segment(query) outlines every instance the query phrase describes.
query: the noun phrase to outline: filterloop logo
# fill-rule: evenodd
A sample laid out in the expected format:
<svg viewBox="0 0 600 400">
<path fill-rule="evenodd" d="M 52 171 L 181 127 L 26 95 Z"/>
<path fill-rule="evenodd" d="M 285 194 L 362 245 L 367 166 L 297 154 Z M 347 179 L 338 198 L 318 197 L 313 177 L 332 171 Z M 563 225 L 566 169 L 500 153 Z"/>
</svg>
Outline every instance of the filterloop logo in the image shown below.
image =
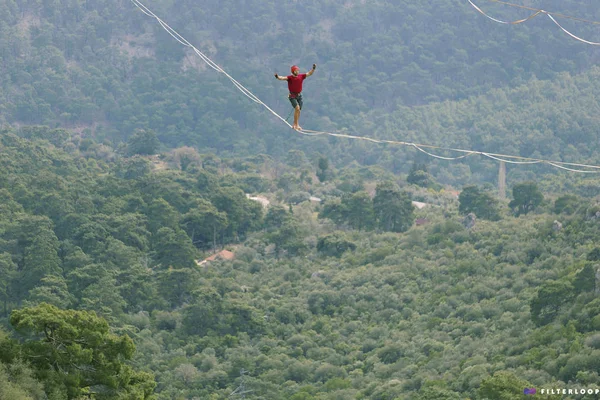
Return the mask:
<svg viewBox="0 0 600 400">
<path fill-rule="evenodd" d="M 541 388 L 539 391 L 534 388 L 525 388 L 523 393 L 526 395 L 538 394 L 542 396 L 557 395 L 596 395 L 596 396 L 600 395 L 600 388 Z"/>
</svg>

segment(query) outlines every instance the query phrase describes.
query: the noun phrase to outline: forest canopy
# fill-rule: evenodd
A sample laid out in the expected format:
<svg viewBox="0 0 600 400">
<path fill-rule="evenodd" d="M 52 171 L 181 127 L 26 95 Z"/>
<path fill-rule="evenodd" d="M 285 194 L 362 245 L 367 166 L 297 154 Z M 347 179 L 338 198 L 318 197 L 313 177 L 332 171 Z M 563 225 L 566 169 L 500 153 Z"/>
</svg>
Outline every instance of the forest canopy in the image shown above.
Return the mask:
<svg viewBox="0 0 600 400">
<path fill-rule="evenodd" d="M 128 1 L 0 0 L 0 330 L 0 400 L 130 400 L 231 399 L 358 400 L 521 399 L 527 388 L 600 388 L 599 182 L 595 174 L 579 174 L 553 168 L 549 164 L 506 166 L 506 190 L 498 192 L 498 161 L 473 155 L 457 161 L 431 158 L 415 148 L 335 137 L 299 135 L 238 91 L 235 87 Z M 315 62 L 319 68 L 305 83 L 301 125 L 308 129 L 553 160 L 598 165 L 599 70 L 595 49 L 571 39 L 544 17 L 514 27 L 496 24 L 477 13 L 467 2 L 386 0 L 358 1 L 311 0 L 279 3 L 272 0 L 153 1 L 144 3 L 284 118 L 291 112 L 286 84 L 273 79 L 296 63 L 304 73 Z M 572 0 L 535 1 L 528 5 L 600 21 L 600 9 Z M 481 0 L 487 12 L 507 20 L 523 18 L 525 11 Z M 600 40 L 596 25 L 574 20 L 560 22 L 586 39 Z M 456 153 L 435 149 L 438 157 L 456 157 Z"/>
</svg>

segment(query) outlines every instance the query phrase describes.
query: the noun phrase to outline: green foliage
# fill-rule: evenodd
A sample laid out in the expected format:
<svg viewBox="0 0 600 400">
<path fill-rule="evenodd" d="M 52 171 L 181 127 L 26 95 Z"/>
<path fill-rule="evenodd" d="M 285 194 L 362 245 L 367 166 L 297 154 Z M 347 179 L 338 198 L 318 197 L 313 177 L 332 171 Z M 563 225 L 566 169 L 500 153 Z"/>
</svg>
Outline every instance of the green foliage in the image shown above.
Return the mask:
<svg viewBox="0 0 600 400">
<path fill-rule="evenodd" d="M 576 273 L 575 278 L 573 284 L 574 290 L 578 293 L 586 292 L 595 291 L 596 287 L 596 274 L 597 272 L 593 265 L 587 262 L 582 269 Z"/>
<path fill-rule="evenodd" d="M 325 202 L 319 214 L 319 218 L 327 218 L 339 225 L 343 224 L 347 221 L 348 213 L 347 206 L 346 202 L 342 202 L 341 198 L 333 198 Z"/>
<path fill-rule="evenodd" d="M 35 216 L 24 214 L 15 216 L 1 235 L 6 244 L 1 250 L 9 250 L 16 265 L 18 273 L 13 282 L 15 283 L 13 292 L 16 299 L 21 300 L 27 295 L 28 291 L 37 286 L 45 276 L 60 274 L 60 261 L 58 254 L 59 242 L 52 228 L 52 223 L 47 216 Z M 6 264 L 4 268 L 11 269 L 10 265 Z"/>
<path fill-rule="evenodd" d="M 269 208 L 265 217 L 264 224 L 266 229 L 270 231 L 281 228 L 284 223 L 291 217 L 288 211 L 284 206 L 274 205 Z"/>
<path fill-rule="evenodd" d="M 129 155 L 152 155 L 156 153 L 160 144 L 157 136 L 155 132 L 151 130 L 140 130 L 142 129 L 136 131 L 128 141 L 127 151 Z"/>
<path fill-rule="evenodd" d="M 542 325 L 551 322 L 555 317 L 560 309 L 560 307 L 574 297 L 574 289 L 572 284 L 564 279 L 559 281 L 552 281 L 544 283 L 538 290 L 536 295 L 531 301 L 530 306 L 531 308 L 532 320 L 538 324 Z"/>
<path fill-rule="evenodd" d="M 524 394 L 524 389 L 534 387 L 527 381 L 519 378 L 511 372 L 503 371 L 495 372 L 494 375 L 484 379 L 478 391 L 479 396 L 483 399 L 496 400 L 513 400 L 520 399 L 524 400 L 530 397 Z"/>
<path fill-rule="evenodd" d="M 242 11 L 213 0 L 200 6 L 192 5 L 188 14 L 182 14 L 178 2 L 156 3 L 156 13 L 200 48 L 209 40 L 220 65 L 256 93 L 268 104 L 277 104 L 283 90 L 261 64 L 247 61 L 259 53 L 266 63 L 287 69 L 295 54 L 305 55 L 297 61 L 303 66 L 315 61 L 321 66 L 307 84 L 307 105 L 316 115 L 310 119 L 323 130 L 337 124 L 348 129 L 386 135 L 391 128 L 426 137 L 436 132 L 436 139 L 443 140 L 441 132 L 454 132 L 452 140 L 480 145 L 490 149 L 513 147 L 529 154 L 537 145 L 544 153 L 559 152 L 547 135 L 572 146 L 566 154 L 587 152 L 580 145 L 590 143 L 595 121 L 593 113 L 579 104 L 592 104 L 595 90 L 593 74 L 583 86 L 575 84 L 571 75 L 595 66 L 587 46 L 573 46 L 573 40 L 557 29 L 544 29 L 526 24 L 515 30 L 503 30 L 478 15 L 471 7 L 449 8 L 438 0 L 430 8 L 407 0 L 354 5 L 346 8 L 331 0 L 304 5 L 295 3 L 278 12 L 274 2 L 254 3 Z M 216 71 L 204 70 L 202 61 L 131 4 L 114 5 L 103 0 L 91 6 L 65 1 L 40 5 L 7 3 L 2 7 L 3 40 L 0 47 L 3 51 L 6 73 L 2 79 L 5 122 L 83 127 L 101 138 L 114 141 L 130 136 L 139 129 L 155 129 L 163 142 L 173 147 L 184 144 L 227 151 L 270 150 L 284 156 L 300 143 L 307 155 L 319 150 L 330 158 L 375 160 L 401 164 L 393 150 L 381 158 L 380 149 L 370 150 L 360 145 L 339 146 L 321 138 L 281 140 L 279 127 L 270 126 L 228 82 L 215 81 Z M 475 101 L 481 110 L 464 100 L 470 96 L 488 93 L 493 88 L 513 88 L 524 83 L 528 86 L 489 94 L 491 101 Z M 538 107 L 534 117 L 520 119 L 523 108 L 505 100 L 510 94 L 523 104 Z M 574 15 L 596 16 L 578 2 L 569 0 L 563 4 Z M 292 50 L 282 44 L 281 38 L 299 33 L 308 39 Z M 510 20 L 513 9 L 492 4 L 488 12 Z M 427 111 L 406 106 L 434 103 L 437 118 L 428 118 Z M 380 116 L 393 111 L 400 123 L 381 121 Z M 22 132 L 27 137 L 48 137 L 48 132 Z M 580 36 L 593 35 L 593 27 L 582 26 Z M 529 54 L 524 65 L 513 62 L 520 54 Z M 456 19 L 474 22 L 463 27 L 454 23 Z M 354 98 L 350 105 L 339 102 L 339 98 Z M 481 130 L 470 137 L 464 133 L 473 128 Z M 28 17 L 36 20 L 35 24 L 23 26 Z M 347 68 L 359 59 L 361 68 Z M 529 50 L 533 46 L 541 50 L 533 55 Z M 270 29 L 272 23 L 281 27 L 281 31 Z M 507 140 L 521 136 L 529 140 Z"/>
<path fill-rule="evenodd" d="M 262 225 L 263 211 L 262 206 L 258 203 L 251 200 L 247 199 L 242 190 L 234 187 L 222 187 L 211 193 L 211 203 L 220 211 L 226 213 L 229 224 L 224 232 L 227 237 L 232 237 L 236 238 L 242 236 L 251 230 L 256 229 Z"/>
<path fill-rule="evenodd" d="M 414 163 L 407 177 L 407 182 L 421 187 L 439 187 L 432 176 L 428 171 L 427 166 L 423 164 Z"/>
<path fill-rule="evenodd" d="M 349 251 L 354 251 L 356 248 L 356 244 L 346 239 L 344 234 L 340 233 L 335 233 L 318 238 L 317 250 L 325 255 L 329 256 L 340 257 L 344 252 Z"/>
<path fill-rule="evenodd" d="M 228 225 L 227 214 L 224 212 L 219 212 L 209 201 L 201 200 L 197 206 L 184 215 L 181 223 L 194 244 L 200 244 L 200 247 L 207 247 L 212 243 L 213 248 L 216 248 L 217 241 L 217 237 L 222 237 Z"/>
<path fill-rule="evenodd" d="M 509 207 L 512 209 L 516 216 L 523 214 L 527 214 L 528 212 L 532 211 L 541 204 L 544 198 L 537 185 L 535 182 L 525 182 L 517 184 L 513 188 L 513 200 L 509 203 Z"/>
<path fill-rule="evenodd" d="M 394 232 L 403 232 L 407 230 L 412 226 L 414 219 L 414 208 L 409 194 L 405 192 L 401 192 L 397 186 L 391 182 L 381 182 L 377 184 L 375 197 L 373 199 L 373 209 L 379 225 L 382 230 Z"/>
<path fill-rule="evenodd" d="M 60 307 L 36 316 L 36 321 L 49 320 L 66 330 L 55 348 L 42 331 L 28 330 L 24 345 L 0 340 L 0 395 L 67 399 L 70 393 L 82 393 L 97 372 L 88 367 L 98 355 L 108 385 L 129 378 L 121 398 L 140 399 L 153 392 L 160 399 L 226 399 L 240 384 L 240 369 L 247 371 L 245 383 L 254 397 L 323 399 L 478 398 L 490 387 L 499 395 L 513 396 L 516 385 L 490 373 L 509 370 L 528 382 L 570 381 L 575 385 L 597 385 L 600 307 L 595 291 L 597 208 L 586 199 L 561 196 L 562 190 L 593 197 L 598 187 L 596 179 L 553 175 L 535 166 L 510 168 L 509 182 L 531 179 L 553 197 L 563 228 L 555 231 L 543 206 L 517 220 L 508 214 L 502 221 L 479 221 L 473 229 L 462 228 L 455 198 L 431 184 L 428 190 L 406 185 L 416 198 L 438 206 L 413 211 L 410 195 L 394 183 L 410 169 L 410 155 L 404 148 L 323 137 L 292 136 L 282 142 L 280 132 L 218 82 L 211 80 L 159 28 L 138 36 L 121 35 L 129 29 L 138 33 L 144 16 L 119 13 L 122 25 L 111 19 L 123 6 L 100 0 L 91 4 L 5 4 L 5 73 L 6 120 L 36 118 L 56 125 L 85 123 L 76 133 L 44 127 L 7 128 L 0 135 L 0 293 L 6 314 L 19 307 Z M 552 77 L 553 81 L 528 81 L 508 63 L 474 61 L 470 79 L 434 82 L 452 62 L 427 53 L 428 40 L 408 31 L 398 36 L 416 41 L 379 46 L 400 21 L 415 29 L 430 13 L 418 3 L 355 4 L 343 10 L 328 0 L 282 8 L 286 20 L 295 20 L 294 32 L 307 30 L 309 57 L 329 57 L 331 76 L 308 88 L 307 97 L 321 103 L 306 122 L 338 131 L 333 121 L 380 138 L 402 137 L 551 158 L 593 158 L 594 107 L 598 70 Z M 157 4 L 158 10 L 195 33 L 198 43 L 212 43 L 226 66 L 237 63 L 236 42 L 244 36 L 244 44 L 283 43 L 266 28 L 280 18 L 266 2 L 251 1 L 241 13 L 224 2 L 209 1 L 187 13 L 171 12 L 171 4 Z M 468 159 L 463 163 L 434 162 L 428 165 L 429 178 L 459 184 L 495 180 L 496 164 Z M 156 157 L 134 155 L 119 141 L 151 126 L 165 145 L 179 150 Z M 491 193 L 477 187 L 470 199 L 480 218 L 495 220 L 501 212 Z M 202 250 L 221 245 L 235 253 L 234 261 L 218 260 L 197 265 Z M 138 350 L 133 356 L 101 357 L 103 349 L 116 355 L 114 341 L 128 334 Z M 93 311 L 111 323 L 108 332 L 88 316 L 75 319 L 66 308 Z M 500 83 L 516 73 L 513 88 L 486 92 L 489 70 Z M 87 338 L 104 337 L 101 346 L 83 345 L 69 338 L 70 326 Z M 251 61 L 237 72 L 266 90 Z M 45 79 L 69 93 L 58 102 L 49 101 Z M 261 193 L 271 200 L 264 219 L 262 205 L 246 198 L 246 193 Z M 304 201 L 288 210 L 285 200 L 304 200 L 310 195 L 325 199 L 322 205 Z M 457 47 L 439 44 L 455 61 L 481 55 L 454 53 Z M 339 68 L 346 56 L 361 64 L 360 80 L 352 68 Z M 189 24 L 208 15 L 213 23 L 200 30 Z M 85 29 L 86 45 L 72 38 L 75 26 Z M 414 20 L 392 17 L 399 7 L 407 7 Z M 106 44 L 118 43 L 127 54 L 112 55 Z M 466 101 L 429 102 L 443 98 L 462 99 L 470 93 L 483 93 Z M 213 37 L 215 26 L 227 27 L 227 37 Z M 392 97 L 390 82 L 407 82 Z M 402 53 L 392 72 L 384 63 Z M 328 79 L 340 92 L 329 99 Z M 49 64 L 23 66 L 32 57 Z M 546 60 L 530 68 L 539 72 L 550 64 Z M 350 89 L 352 102 L 338 101 Z M 337 40 L 322 48 L 328 33 Z M 238 25 L 228 23 L 230 14 L 240 18 Z M 155 372 L 156 386 L 152 379 L 139 370 Z M 204 155 L 182 145 L 207 149 Z M 321 175 L 314 182 L 310 164 Z M 412 227 L 416 215 L 425 225 Z M 426 184 L 415 170 L 415 183 Z M 336 81 L 342 72 L 348 86 Z M 135 56 L 154 48 L 145 59 Z M 413 108 L 399 102 L 423 104 Z M 481 32 L 476 24 L 465 29 Z"/>
<path fill-rule="evenodd" d="M 369 230 L 373 228 L 375 224 L 375 214 L 373 206 L 373 201 L 370 196 L 366 191 L 359 191 L 344 199 L 343 202 L 347 211 L 347 215 L 346 218 L 350 226 L 360 231 L 363 229 Z"/>
<path fill-rule="evenodd" d="M 46 398 L 43 390 L 43 385 L 33 377 L 33 371 L 19 360 L 9 365 L 5 365 L 0 362 L 0 398 L 14 400 L 42 400 Z"/>
<path fill-rule="evenodd" d="M 151 375 L 145 373 L 137 372 L 125 364 L 124 360 L 131 359 L 135 350 L 134 342 L 127 335 L 119 336 L 110 333 L 108 322 L 92 313 L 83 311 L 62 310 L 42 302 L 39 306 L 15 310 L 11 313 L 10 322 L 24 337 L 23 351 L 34 367 L 39 378 L 43 380 L 51 392 L 65 392 L 69 399 L 77 398 L 88 393 L 94 393 L 98 399 L 126 395 L 144 399 L 149 398 L 154 388 Z"/>
<path fill-rule="evenodd" d="M 221 336 L 228 335 L 234 335 L 244 332 L 253 335 L 260 333 L 264 328 L 264 324 L 257 312 L 254 308 L 240 301 L 228 298 L 218 293 L 212 288 L 204 287 L 195 292 L 195 302 L 184 309 L 183 320 L 183 327 L 188 334 L 202 336 L 210 334 L 216 334 Z"/>
<path fill-rule="evenodd" d="M 450 390 L 434 386 L 429 386 L 421 389 L 417 398 L 417 400 L 462 400 L 460 394 Z"/>
<path fill-rule="evenodd" d="M 320 157 L 318 161 L 318 166 L 316 174 L 319 179 L 321 182 L 325 182 L 329 177 L 330 173 L 329 167 L 329 163 L 328 159 L 324 157 Z"/>
<path fill-rule="evenodd" d="M 483 191 L 478 187 L 473 185 L 464 187 L 459 196 L 459 212 L 464 215 L 471 213 L 474 213 L 477 217 L 494 221 L 500 219 L 498 207 L 498 200 L 492 197 L 489 193 Z"/>
<path fill-rule="evenodd" d="M 590 261 L 600 261 L 600 247 L 596 247 L 588 253 L 586 257 L 587 260 Z"/>
<path fill-rule="evenodd" d="M 14 299 L 12 292 L 15 284 L 15 280 L 17 276 L 17 268 L 11 258 L 10 253 L 0 254 L 0 298 L 3 304 L 3 314 L 6 318 L 8 315 L 8 308 L 9 300 Z"/>
<path fill-rule="evenodd" d="M 287 251 L 291 255 L 297 255 L 303 253 L 306 249 L 306 245 L 302 241 L 305 235 L 298 220 L 293 215 L 288 213 L 281 224 L 276 231 L 268 235 L 269 240 L 276 245 L 278 251 L 281 250 Z"/>
<path fill-rule="evenodd" d="M 568 194 L 559 197 L 555 200 L 554 205 L 554 211 L 557 215 L 563 213 L 568 215 L 572 214 L 582 206 L 583 201 L 584 200 L 575 195 Z"/>
</svg>

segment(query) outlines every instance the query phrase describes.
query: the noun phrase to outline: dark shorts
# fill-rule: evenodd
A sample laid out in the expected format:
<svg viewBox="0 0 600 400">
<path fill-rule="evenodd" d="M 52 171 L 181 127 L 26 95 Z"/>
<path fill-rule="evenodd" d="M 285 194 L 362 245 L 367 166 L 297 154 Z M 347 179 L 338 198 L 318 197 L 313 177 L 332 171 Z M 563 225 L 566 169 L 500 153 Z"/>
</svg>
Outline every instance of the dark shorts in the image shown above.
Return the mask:
<svg viewBox="0 0 600 400">
<path fill-rule="evenodd" d="M 297 97 L 291 98 L 293 97 L 289 97 L 289 99 L 293 108 L 296 108 L 299 104 L 300 109 L 302 109 L 303 103 L 302 95 L 300 94 L 299 94 L 295 96 Z"/>
</svg>

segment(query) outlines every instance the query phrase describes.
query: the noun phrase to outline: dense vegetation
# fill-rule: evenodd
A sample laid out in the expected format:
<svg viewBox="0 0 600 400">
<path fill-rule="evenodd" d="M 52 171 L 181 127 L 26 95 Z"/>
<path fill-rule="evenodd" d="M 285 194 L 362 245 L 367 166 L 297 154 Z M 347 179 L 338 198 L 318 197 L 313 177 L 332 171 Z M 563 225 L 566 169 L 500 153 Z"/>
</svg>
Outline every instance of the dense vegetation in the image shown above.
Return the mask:
<svg viewBox="0 0 600 400">
<path fill-rule="evenodd" d="M 475 156 L 457 162 L 435 161 L 406 147 L 294 134 L 241 93 L 127 1 L 0 0 L 0 267 L 0 399 L 29 400 L 99 399 L 162 400 L 248 398 L 252 399 L 489 400 L 521 399 L 524 387 L 600 387 L 599 223 L 598 178 L 552 170 L 549 165 L 507 166 L 508 200 L 494 191 L 497 163 Z M 570 39 L 543 17 L 518 26 L 496 26 L 464 3 L 375 0 L 278 2 L 261 0 L 156 1 L 146 4 L 284 117 L 290 112 L 285 85 L 273 79 L 273 72 L 286 73 L 291 64 L 319 66 L 306 85 L 302 126 L 386 138 L 599 165 L 599 74 L 594 49 Z M 600 20 L 600 12 L 573 0 L 535 2 L 528 5 Z M 580 35 L 600 41 L 596 25 L 560 20 Z M 501 18 L 514 19 L 524 12 L 487 2 L 481 6 Z M 233 259 L 202 260 L 223 248 L 233 252 Z"/>
<path fill-rule="evenodd" d="M 523 25 L 507 27 L 486 20 L 466 2 L 348 1 L 343 8 L 333 0 L 293 2 L 221 0 L 198 3 L 189 1 L 149 1 L 148 6 L 284 117 L 289 113 L 285 84 L 274 79 L 272 72 L 286 73 L 293 62 L 307 68 L 315 61 L 318 65 L 317 73 L 306 82 L 304 126 L 312 129 L 347 130 L 358 134 L 495 151 L 524 156 L 541 156 L 569 161 L 598 161 L 594 132 L 598 131 L 597 74 L 594 49 L 569 38 L 547 19 L 539 17 Z M 13 124 L 40 124 L 73 128 L 117 145 L 140 128 L 155 130 L 163 144 L 171 147 L 190 146 L 243 155 L 265 153 L 281 158 L 293 147 L 311 153 L 326 152 L 335 163 L 377 164 L 397 172 L 407 172 L 414 155 L 413 149 L 377 146 L 372 144 L 301 137 L 286 130 L 277 119 L 239 93 L 226 78 L 211 69 L 128 1 L 2 1 L 0 17 L 1 86 L 2 121 Z M 470 159 L 463 163 L 438 163 L 431 171 L 442 183 L 459 184 L 488 181 L 494 178 L 495 162 Z M 545 2 L 539 7 L 600 20 L 600 13 L 574 0 Z M 486 2 L 481 6 L 498 17 L 509 19 L 524 15 L 524 11 Z M 599 37 L 594 25 L 564 20 L 565 27 L 592 40 Z M 539 167 L 534 173 L 547 173 L 550 167 Z"/>
<path fill-rule="evenodd" d="M 12 350 L 1 353 L 0 388 L 18 399 L 38 399 L 51 392 L 57 399 L 74 398 L 90 390 L 99 398 L 145 399 L 153 387 L 157 399 L 223 399 L 240 387 L 251 391 L 246 398 L 335 399 L 455 399 L 518 398 L 524 387 L 575 384 L 595 388 L 600 382 L 597 372 L 598 332 L 596 271 L 600 250 L 595 241 L 600 229 L 595 202 L 571 195 L 549 200 L 531 181 L 514 186 L 512 203 L 480 201 L 490 195 L 485 188 L 469 189 L 458 201 L 442 189 L 434 190 L 414 185 L 378 169 L 336 169 L 296 151 L 289 153 L 287 166 L 265 156 L 242 159 L 223 159 L 183 147 L 159 156 L 124 155 L 153 142 L 152 135 L 138 133 L 120 153 L 105 145 L 69 136 L 65 131 L 39 127 L 1 132 L 0 294 L 7 330 L 17 329 L 13 340 L 3 335 L 0 345 Z M 209 254 L 214 245 L 235 251 L 235 259 L 198 265 L 195 261 Z M 464 224 L 463 215 L 492 206 L 495 221 L 477 218 L 474 224 Z M 90 323 L 75 329 L 80 318 L 65 309 L 92 310 Z M 123 351 L 119 364 L 101 364 L 101 352 Z M 243 194 L 266 194 L 273 203 L 266 209 Z M 77 346 L 63 354 L 51 350 L 57 341 L 53 337 Z M 403 204 L 412 197 L 433 204 L 421 210 Z M 132 373 L 120 384 L 110 374 L 127 367 Z M 54 355 L 65 367 L 55 367 L 51 359 L 39 361 L 40 354 Z M 81 336 L 89 343 L 105 342 L 104 347 L 81 348 Z M 91 362 L 97 372 L 90 376 L 82 366 Z M 54 145 L 46 140 L 26 138 L 63 138 Z M 100 388 L 120 388 L 120 395 Z M 323 204 L 307 199 L 319 195 Z M 67 375 L 67 367 L 81 372 Z"/>
</svg>

